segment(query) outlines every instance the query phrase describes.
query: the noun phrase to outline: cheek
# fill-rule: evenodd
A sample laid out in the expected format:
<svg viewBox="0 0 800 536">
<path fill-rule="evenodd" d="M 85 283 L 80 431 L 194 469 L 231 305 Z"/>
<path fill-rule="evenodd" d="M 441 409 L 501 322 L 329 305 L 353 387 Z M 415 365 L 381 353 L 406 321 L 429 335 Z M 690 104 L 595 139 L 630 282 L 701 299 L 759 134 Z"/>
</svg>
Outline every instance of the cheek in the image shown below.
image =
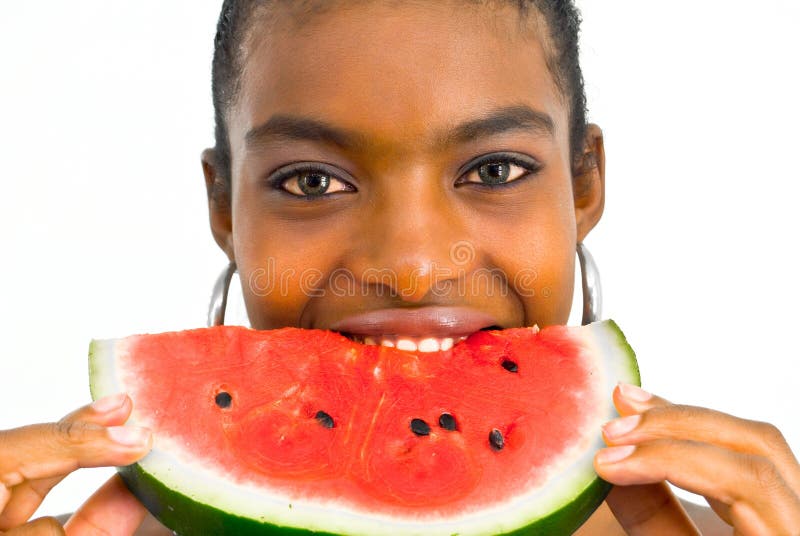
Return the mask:
<svg viewBox="0 0 800 536">
<path fill-rule="evenodd" d="M 314 296 L 322 275 L 335 265 L 340 255 L 341 239 L 336 237 L 336 227 L 327 222 L 301 221 L 289 221 L 279 218 L 260 204 L 258 192 L 241 191 L 234 200 L 233 238 L 235 255 L 247 311 L 252 327 L 259 329 L 272 329 L 289 326 L 301 326 L 303 313 L 308 303 Z"/>
<path fill-rule="evenodd" d="M 506 211 L 502 218 L 497 217 L 488 219 L 482 222 L 484 248 L 487 252 L 488 262 L 499 268 L 506 274 L 511 291 L 516 295 L 522 306 L 525 325 L 537 324 L 541 326 L 567 323 L 573 299 L 576 247 L 576 232 L 575 217 L 570 188 L 548 188 L 536 193 L 528 202 Z"/>
<path fill-rule="evenodd" d="M 255 329 L 270 329 L 299 325 L 299 319 L 307 298 L 299 278 L 298 269 L 293 259 L 287 257 L 284 251 L 267 248 L 264 254 L 241 254 L 237 259 L 243 294 L 249 319 Z"/>
<path fill-rule="evenodd" d="M 574 240 L 565 239 L 555 240 L 551 236 L 528 243 L 527 263 L 519 263 L 518 259 L 522 258 L 522 251 L 510 271 L 514 278 L 512 282 L 515 291 L 522 301 L 526 325 L 535 323 L 542 327 L 548 325 L 565 324 L 568 320 L 573 298 L 575 253 Z"/>
</svg>

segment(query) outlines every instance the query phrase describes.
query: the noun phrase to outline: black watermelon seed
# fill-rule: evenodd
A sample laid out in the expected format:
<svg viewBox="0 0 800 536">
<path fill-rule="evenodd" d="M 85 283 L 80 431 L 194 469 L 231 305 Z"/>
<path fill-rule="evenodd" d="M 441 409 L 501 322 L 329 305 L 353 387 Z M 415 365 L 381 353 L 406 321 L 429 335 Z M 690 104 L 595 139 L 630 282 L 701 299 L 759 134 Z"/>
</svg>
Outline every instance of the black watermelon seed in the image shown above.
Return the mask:
<svg viewBox="0 0 800 536">
<path fill-rule="evenodd" d="M 430 434 L 430 426 L 423 420 L 414 418 L 411 422 L 410 426 L 411 430 L 415 435 L 420 436 L 426 436 Z"/>
<path fill-rule="evenodd" d="M 443 413 L 439 418 L 439 424 L 443 429 L 451 431 L 457 431 L 457 424 L 455 418 L 451 414 L 447 413 Z"/>
<path fill-rule="evenodd" d="M 502 450 L 504 447 L 504 439 L 502 434 L 498 429 L 493 429 L 489 435 L 489 440 L 490 444 L 494 450 Z"/>
<path fill-rule="evenodd" d="M 217 394 L 215 398 L 215 402 L 217 406 L 221 408 L 226 409 L 230 407 L 232 403 L 232 396 L 227 392 L 224 391 Z"/>
<path fill-rule="evenodd" d="M 330 415 L 323 411 L 318 411 L 315 416 L 315 418 L 319 423 L 321 425 L 325 428 L 330 429 L 334 427 L 335 425 L 333 418 Z"/>
<path fill-rule="evenodd" d="M 502 367 L 508 371 L 514 373 L 518 372 L 518 366 L 516 362 L 509 360 L 504 360 L 502 363 Z"/>
</svg>

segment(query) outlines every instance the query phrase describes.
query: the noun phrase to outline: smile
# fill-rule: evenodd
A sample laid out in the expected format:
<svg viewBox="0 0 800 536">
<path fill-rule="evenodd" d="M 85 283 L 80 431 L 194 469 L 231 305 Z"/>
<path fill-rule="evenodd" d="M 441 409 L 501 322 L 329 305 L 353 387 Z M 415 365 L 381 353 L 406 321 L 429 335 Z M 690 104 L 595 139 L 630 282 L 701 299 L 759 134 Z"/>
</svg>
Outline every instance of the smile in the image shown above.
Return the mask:
<svg viewBox="0 0 800 536">
<path fill-rule="evenodd" d="M 499 329 L 499 322 L 490 315 L 472 308 L 462 307 L 428 306 L 416 308 L 395 308 L 374 310 L 347 317 L 332 324 L 329 329 L 337 331 L 354 341 L 364 344 L 391 347 L 406 351 L 430 352 L 447 351 L 476 331 L 487 329 Z"/>
<path fill-rule="evenodd" d="M 469 335 L 461 335 L 454 337 L 415 337 L 395 335 L 357 335 L 346 333 L 341 333 L 346 337 L 353 341 L 368 345 L 376 345 L 395 348 L 405 351 L 433 352 L 450 350 L 456 344 L 466 339 Z"/>
</svg>

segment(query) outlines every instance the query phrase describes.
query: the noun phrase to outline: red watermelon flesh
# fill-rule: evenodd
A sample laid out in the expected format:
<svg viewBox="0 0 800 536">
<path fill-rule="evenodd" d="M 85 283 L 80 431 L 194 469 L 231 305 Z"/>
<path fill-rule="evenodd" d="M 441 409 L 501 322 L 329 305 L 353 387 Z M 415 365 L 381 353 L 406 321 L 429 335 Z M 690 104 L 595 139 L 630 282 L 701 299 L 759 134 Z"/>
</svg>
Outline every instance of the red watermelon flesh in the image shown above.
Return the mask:
<svg viewBox="0 0 800 536">
<path fill-rule="evenodd" d="M 421 353 L 356 343 L 335 332 L 289 328 L 265 332 L 236 327 L 221 327 L 113 340 L 113 352 L 93 351 L 98 355 L 113 354 L 113 379 L 104 383 L 129 393 L 135 405 L 132 421 L 155 430 L 154 451 L 168 453 L 172 464 L 209 471 L 227 485 L 262 492 L 271 500 L 296 508 L 302 504 L 373 517 L 378 524 L 391 520 L 425 524 L 462 518 L 503 507 L 540 488 L 570 469 L 580 455 L 597 448 L 600 426 L 609 416 L 609 389 L 619 378 L 612 378 L 585 341 L 568 328 L 520 329 L 476 333 L 447 351 Z M 342 532 L 340 521 L 331 527 L 312 525 L 312 529 Z M 299 518 L 296 528 L 308 526 Z M 97 371 L 109 366 L 92 365 Z"/>
</svg>

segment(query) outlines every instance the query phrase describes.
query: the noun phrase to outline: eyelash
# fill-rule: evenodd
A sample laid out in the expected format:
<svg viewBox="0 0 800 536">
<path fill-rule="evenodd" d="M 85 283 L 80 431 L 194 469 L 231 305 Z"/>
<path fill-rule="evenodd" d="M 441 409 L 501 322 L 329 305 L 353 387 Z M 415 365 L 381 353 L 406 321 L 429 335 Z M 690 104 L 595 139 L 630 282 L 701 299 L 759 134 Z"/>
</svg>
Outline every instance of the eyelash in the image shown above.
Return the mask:
<svg viewBox="0 0 800 536">
<path fill-rule="evenodd" d="M 323 166 L 308 163 L 310 164 L 302 164 L 284 169 L 277 172 L 274 177 L 269 179 L 269 183 L 272 188 L 279 190 L 295 198 L 301 199 L 314 200 L 332 195 L 333 194 L 310 195 L 301 195 L 295 194 L 286 190 L 285 185 L 291 178 L 299 177 L 304 174 L 317 174 L 327 176 L 334 180 L 344 183 L 348 187 L 348 191 L 354 191 L 355 188 L 347 181 L 341 179 L 329 169 Z"/>
<path fill-rule="evenodd" d="M 538 174 L 544 166 L 532 158 L 521 158 L 512 154 L 498 153 L 483 156 L 468 164 L 465 170 L 455 182 L 455 186 L 474 185 L 480 188 L 491 189 L 499 189 L 512 187 L 532 175 Z M 307 195 L 299 195 L 286 190 L 285 185 L 289 180 L 305 174 L 320 174 L 345 184 L 347 188 L 346 192 L 354 191 L 355 187 L 347 181 L 341 179 L 326 167 L 314 164 L 304 164 L 278 171 L 269 181 L 270 186 L 293 197 L 301 199 L 316 200 L 333 194 Z M 492 184 L 479 181 L 467 181 L 463 178 L 477 172 L 485 164 L 501 163 L 519 167 L 528 171 L 520 176 L 502 183 Z"/>
<path fill-rule="evenodd" d="M 523 158 L 514 154 L 502 153 L 495 153 L 480 157 L 468 164 L 465 171 L 460 176 L 455 184 L 456 186 L 471 185 L 491 190 L 514 187 L 530 176 L 538 174 L 544 166 L 534 159 L 529 157 Z M 491 184 L 479 181 L 466 181 L 461 179 L 477 172 L 483 165 L 497 163 L 510 164 L 522 168 L 528 171 L 513 179 L 505 182 L 495 184 Z"/>
</svg>

